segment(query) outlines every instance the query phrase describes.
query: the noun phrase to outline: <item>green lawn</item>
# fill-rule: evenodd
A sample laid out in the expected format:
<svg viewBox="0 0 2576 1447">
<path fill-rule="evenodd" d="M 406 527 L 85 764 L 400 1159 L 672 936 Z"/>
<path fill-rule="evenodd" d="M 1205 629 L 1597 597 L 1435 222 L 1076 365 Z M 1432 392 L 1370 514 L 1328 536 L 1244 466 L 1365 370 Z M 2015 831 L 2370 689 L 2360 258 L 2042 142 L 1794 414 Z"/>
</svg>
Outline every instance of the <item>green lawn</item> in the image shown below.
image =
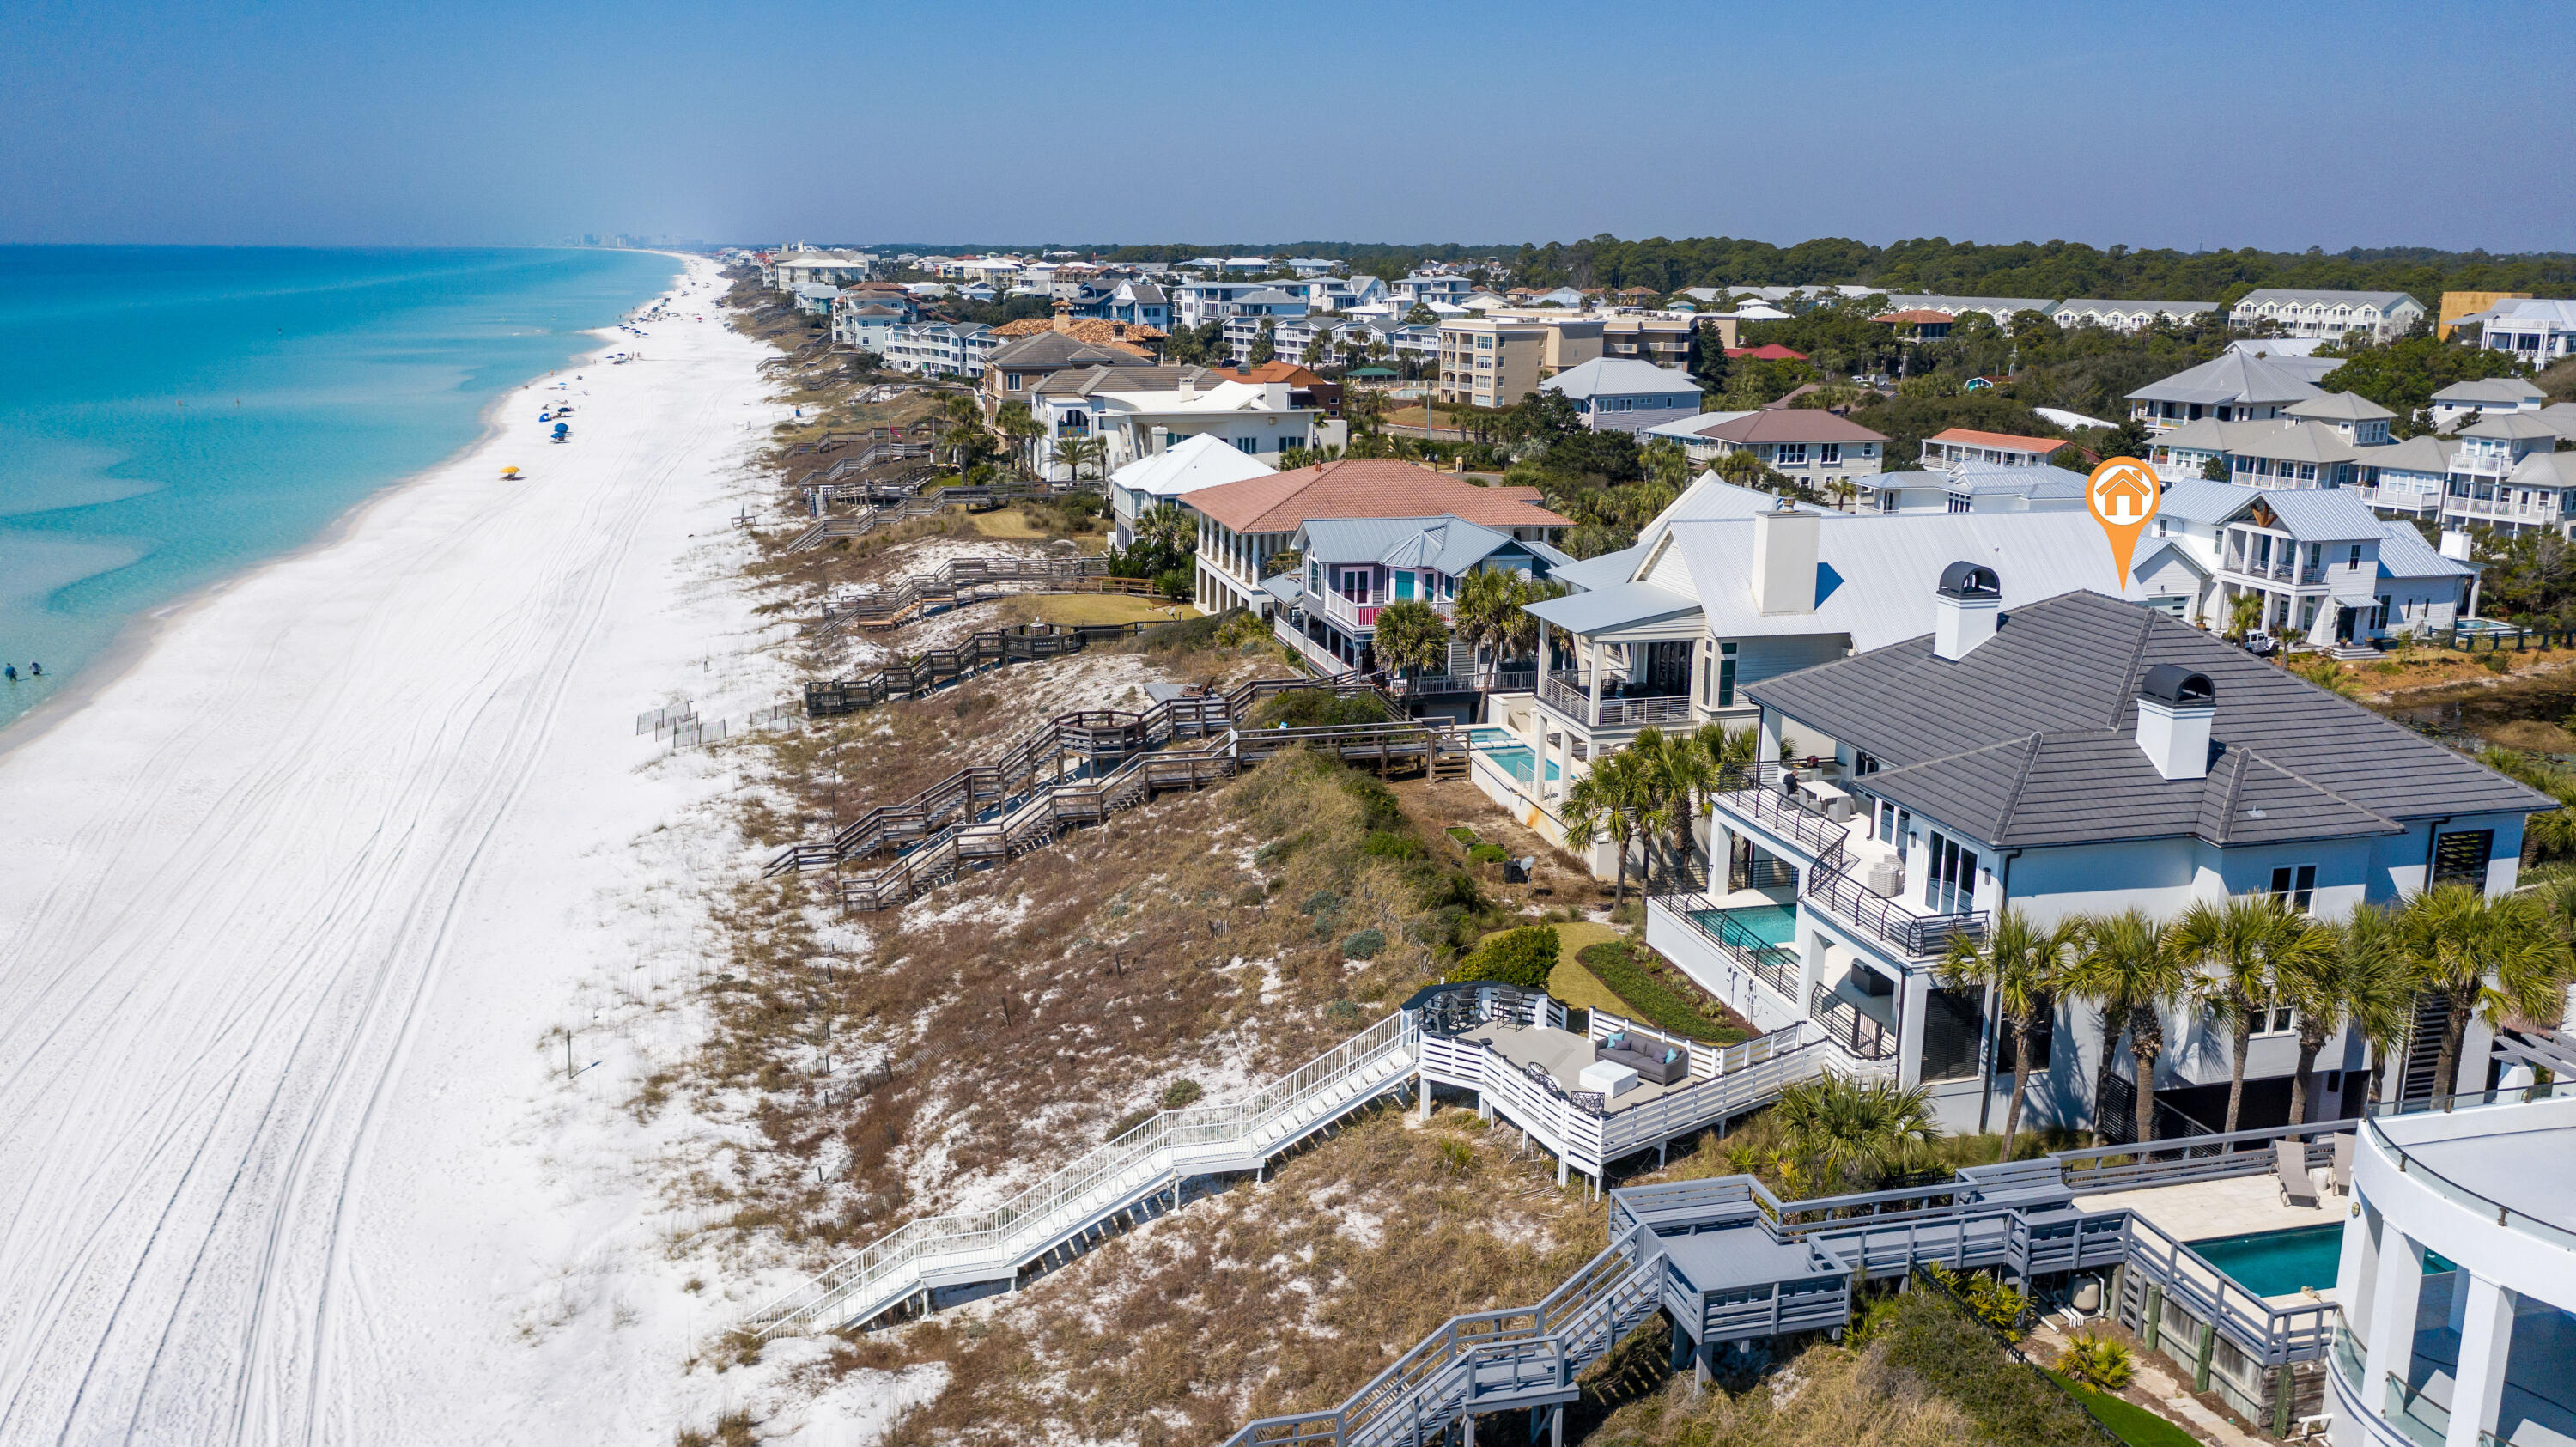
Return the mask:
<svg viewBox="0 0 2576 1447">
<path fill-rule="evenodd" d="M 2199 1439 L 2175 1423 L 2112 1394 L 2096 1391 L 2052 1371 L 2046 1374 L 2061 1384 L 2094 1416 L 2131 1447 L 2200 1447 Z"/>
</svg>

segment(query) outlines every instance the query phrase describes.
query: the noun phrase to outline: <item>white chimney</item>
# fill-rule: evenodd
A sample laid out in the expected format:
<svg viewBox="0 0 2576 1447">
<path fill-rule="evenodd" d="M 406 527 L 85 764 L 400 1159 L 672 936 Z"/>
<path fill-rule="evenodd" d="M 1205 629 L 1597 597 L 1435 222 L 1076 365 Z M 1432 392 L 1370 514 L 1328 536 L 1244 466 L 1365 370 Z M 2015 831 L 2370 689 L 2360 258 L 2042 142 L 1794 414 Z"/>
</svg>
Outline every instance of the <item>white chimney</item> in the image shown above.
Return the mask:
<svg viewBox="0 0 2576 1447">
<path fill-rule="evenodd" d="M 1819 516 L 1795 508 L 1791 498 L 1783 495 L 1774 509 L 1756 514 L 1753 520 L 1753 554 L 1750 579 L 1754 604 L 1759 614 L 1813 613 L 1816 601 Z"/>
<path fill-rule="evenodd" d="M 1950 661 L 1962 659 L 1996 634 L 2000 610 L 2000 582 L 1995 569 L 1959 560 L 1949 565 L 1941 576 L 1935 599 L 1934 657 Z"/>
<path fill-rule="evenodd" d="M 1177 389 L 1183 402 L 1195 399 L 1196 389 L 1194 377 L 1185 369 L 1179 380 Z"/>
<path fill-rule="evenodd" d="M 2141 680 L 2138 693 L 2137 742 L 2166 781 L 2206 777 L 2215 709 L 2213 686 L 2207 676 L 2167 663 L 2149 668 Z"/>
</svg>

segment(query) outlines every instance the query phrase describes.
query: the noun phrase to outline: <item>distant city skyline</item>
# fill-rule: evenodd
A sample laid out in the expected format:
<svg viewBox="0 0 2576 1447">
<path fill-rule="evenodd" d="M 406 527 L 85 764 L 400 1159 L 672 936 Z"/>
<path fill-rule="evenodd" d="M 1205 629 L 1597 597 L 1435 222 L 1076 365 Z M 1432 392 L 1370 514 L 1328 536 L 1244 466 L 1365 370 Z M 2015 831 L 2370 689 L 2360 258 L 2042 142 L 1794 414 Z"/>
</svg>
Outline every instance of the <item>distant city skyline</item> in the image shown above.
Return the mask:
<svg viewBox="0 0 2576 1447">
<path fill-rule="evenodd" d="M 411 13 L 290 3 L 222 15 L 177 4 L 38 2 L 0 22 L 0 241 L 340 245 L 543 244 L 588 231 L 731 238 L 949 235 L 1171 238 L 1272 235 L 1497 245 L 1615 235 L 2081 242 L 2174 249 L 2416 246 L 2518 252 L 2576 247 L 2576 121 L 2548 92 L 2576 55 L 2564 7 L 2518 0 L 2446 6 L 2174 3 L 2149 12 L 2011 3 L 1964 10 L 1865 4 L 1817 12 L 1772 6 L 1309 5 L 1292 22 L 1160 3 L 1082 12 L 1000 1 L 971 9 L 863 7 L 810 26 L 664 2 L 527 12 L 478 0 Z"/>
</svg>

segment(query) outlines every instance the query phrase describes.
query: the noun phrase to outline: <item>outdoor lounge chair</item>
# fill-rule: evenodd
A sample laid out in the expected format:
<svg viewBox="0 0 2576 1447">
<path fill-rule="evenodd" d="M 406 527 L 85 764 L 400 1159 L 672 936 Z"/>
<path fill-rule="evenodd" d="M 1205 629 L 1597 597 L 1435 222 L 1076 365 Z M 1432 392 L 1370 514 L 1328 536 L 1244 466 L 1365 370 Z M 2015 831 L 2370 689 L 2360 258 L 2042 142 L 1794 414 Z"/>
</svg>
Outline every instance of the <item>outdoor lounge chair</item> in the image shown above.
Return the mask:
<svg viewBox="0 0 2576 1447">
<path fill-rule="evenodd" d="M 2285 1204 L 2315 1207 L 2320 1205 L 2319 1194 L 2306 1165 L 2306 1148 L 2303 1142 L 2284 1139 L 2275 1142 L 2275 1171 Z"/>
<path fill-rule="evenodd" d="M 2347 1131 L 2333 1135 L 2332 1185 L 2336 1193 L 2349 1197 L 2352 1187 L 2352 1172 L 2356 1143 L 2355 1133 Z"/>
</svg>

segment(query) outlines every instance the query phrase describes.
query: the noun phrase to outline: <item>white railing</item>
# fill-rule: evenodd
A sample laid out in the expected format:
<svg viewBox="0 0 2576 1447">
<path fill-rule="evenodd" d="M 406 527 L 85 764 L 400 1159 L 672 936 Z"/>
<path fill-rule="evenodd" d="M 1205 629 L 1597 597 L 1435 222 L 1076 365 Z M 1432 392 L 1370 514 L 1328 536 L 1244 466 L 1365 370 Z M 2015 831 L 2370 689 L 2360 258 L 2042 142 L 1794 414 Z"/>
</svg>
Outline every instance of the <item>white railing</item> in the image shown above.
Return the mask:
<svg viewBox="0 0 2576 1447">
<path fill-rule="evenodd" d="M 1413 1065 L 1415 1028 L 1401 1011 L 1232 1105 L 1166 1110 L 994 1208 L 916 1220 L 752 1312 L 743 1325 L 761 1339 L 803 1328 L 836 1326 L 874 1316 L 940 1279 L 984 1280 L 1016 1275 L 1017 1268 L 1103 1216 L 1187 1176 L 1268 1154 L 1381 1092 Z"/>
</svg>

